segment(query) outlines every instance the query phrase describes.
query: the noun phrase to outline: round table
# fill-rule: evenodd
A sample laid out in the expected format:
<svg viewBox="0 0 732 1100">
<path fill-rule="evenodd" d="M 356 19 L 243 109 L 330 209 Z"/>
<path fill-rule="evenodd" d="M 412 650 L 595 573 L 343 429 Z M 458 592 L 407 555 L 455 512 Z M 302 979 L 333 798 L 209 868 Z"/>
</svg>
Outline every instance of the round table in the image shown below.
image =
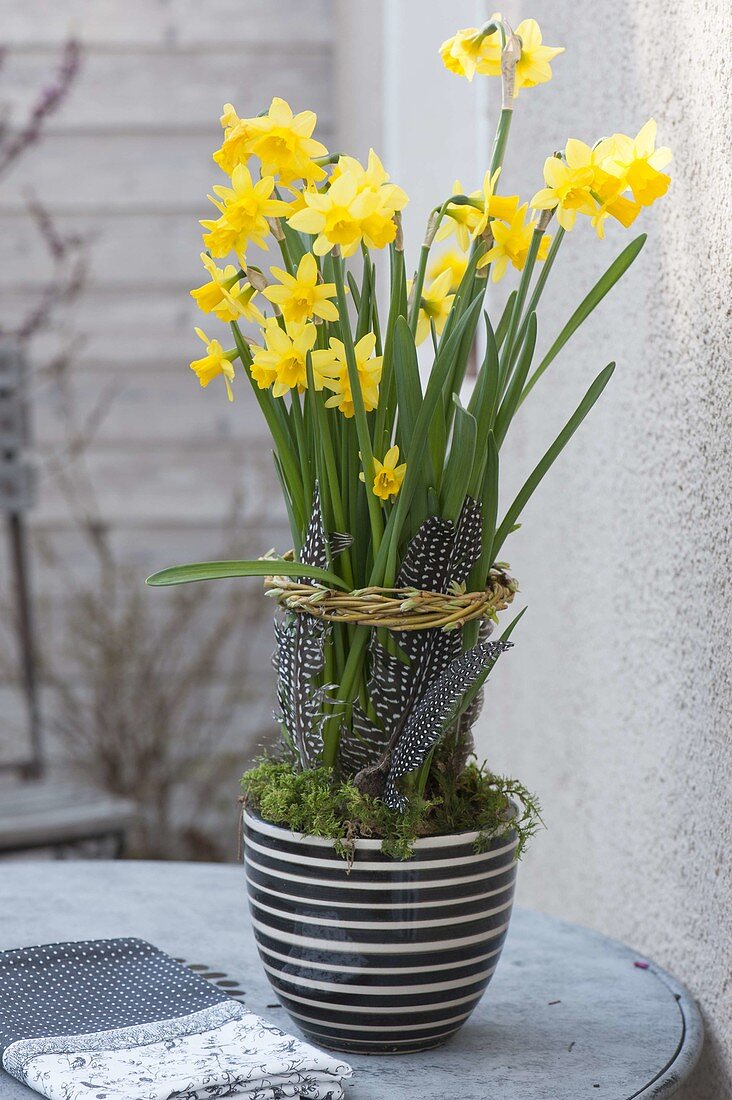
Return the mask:
<svg viewBox="0 0 732 1100">
<path fill-rule="evenodd" d="M 386 1057 L 348 1056 L 355 1074 L 345 1093 L 350 1100 L 585 1100 L 655 1100 L 672 1095 L 689 1076 L 702 1047 L 703 1033 L 699 1013 L 689 993 L 671 976 L 618 943 L 577 926 L 517 908 L 498 970 L 482 1001 L 461 1032 L 442 1048 L 419 1054 Z M 0 872 L 0 949 L 60 941 L 126 936 L 141 937 L 213 976 L 230 989 L 238 982 L 249 1007 L 288 1031 L 298 1033 L 264 977 L 250 929 L 242 868 L 232 865 L 89 861 L 6 863 Z M 0 1071 L 0 1100 L 19 1100 L 35 1094 Z"/>
</svg>

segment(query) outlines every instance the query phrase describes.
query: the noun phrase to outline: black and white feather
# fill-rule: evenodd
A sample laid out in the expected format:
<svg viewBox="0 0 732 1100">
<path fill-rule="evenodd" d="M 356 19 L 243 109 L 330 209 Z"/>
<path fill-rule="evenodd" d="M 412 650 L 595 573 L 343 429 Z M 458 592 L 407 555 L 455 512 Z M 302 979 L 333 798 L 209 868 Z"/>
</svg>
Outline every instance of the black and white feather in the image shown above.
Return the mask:
<svg viewBox="0 0 732 1100">
<path fill-rule="evenodd" d="M 381 642 L 375 630 L 370 643 L 370 671 L 368 691 L 377 721 L 370 722 L 360 709 L 354 711 L 361 733 L 357 760 L 374 765 L 399 734 L 423 695 L 434 681 L 461 652 L 461 631 L 430 630 L 392 633 L 395 651 L 391 653 Z M 397 587 L 448 593 L 452 585 L 464 583 L 481 551 L 481 507 L 479 502 L 467 497 L 457 524 L 437 516 L 427 518 L 410 542 L 396 582 Z M 344 771 L 352 762 L 348 750 L 340 755 Z"/>
<path fill-rule="evenodd" d="M 288 612 L 274 624 L 276 644 L 274 663 L 277 674 L 278 721 L 283 724 L 287 737 L 295 751 L 303 768 L 314 767 L 322 750 L 323 705 L 329 688 L 321 683 L 325 660 L 325 647 L 330 631 L 328 623 L 309 615 Z M 319 488 L 316 482 L 314 493 L 312 514 L 299 560 L 306 564 L 328 569 L 328 546 L 323 522 Z"/>
<path fill-rule="evenodd" d="M 371 645 L 371 673 L 369 692 L 379 721 L 390 730 L 405 719 L 429 685 L 461 651 L 461 631 L 430 630 L 394 633 L 393 637 L 406 662 L 386 652 L 375 635 Z M 448 593 L 452 584 L 464 584 L 481 551 L 481 507 L 479 502 L 467 497 L 457 524 L 440 517 L 431 517 L 424 522 L 410 543 L 396 582 L 397 587 Z"/>
<path fill-rule="evenodd" d="M 502 647 L 485 641 L 491 624 L 485 624 L 480 644 L 466 654 L 462 653 L 462 632 L 437 629 L 392 633 L 393 647 L 384 646 L 375 630 L 370 641 L 368 695 L 373 710 L 367 714 L 358 700 L 353 704 L 349 733 L 341 738 L 339 765 L 342 775 L 350 776 L 386 760 L 392 749 L 386 793 L 388 804 L 402 809 L 404 804 L 397 787 L 400 777 L 418 767 L 449 724 L 455 721 L 463 695 Z M 325 649 L 332 628 L 325 622 L 307 614 L 287 613 L 275 622 L 278 716 L 303 768 L 315 767 L 321 755 L 324 708 L 331 686 L 323 684 Z M 424 521 L 409 545 L 395 585 L 400 588 L 447 593 L 456 585 L 464 584 L 481 551 L 481 505 L 467 497 L 457 524 L 436 515 Z M 316 483 L 310 521 L 299 561 L 328 569 L 329 558 L 349 547 L 351 536 L 325 533 L 319 488 Z M 460 732 L 468 730 L 479 713 L 481 693 L 460 717 Z"/>
<path fill-rule="evenodd" d="M 393 809 L 402 810 L 406 807 L 406 799 L 398 788 L 398 782 L 403 776 L 416 770 L 423 764 L 428 754 L 448 727 L 455 721 L 462 701 L 468 691 L 480 683 L 501 653 L 513 643 L 489 640 L 477 645 L 459 656 L 433 681 L 405 723 L 392 757 L 384 790 L 384 802 Z"/>
<path fill-rule="evenodd" d="M 380 724 L 373 721 L 365 714 L 358 700 L 353 704 L 352 711 L 351 729 L 346 737 L 342 737 L 340 745 L 339 762 L 341 773 L 346 776 L 355 775 L 363 769 L 377 764 L 386 750 L 388 739 Z"/>
</svg>

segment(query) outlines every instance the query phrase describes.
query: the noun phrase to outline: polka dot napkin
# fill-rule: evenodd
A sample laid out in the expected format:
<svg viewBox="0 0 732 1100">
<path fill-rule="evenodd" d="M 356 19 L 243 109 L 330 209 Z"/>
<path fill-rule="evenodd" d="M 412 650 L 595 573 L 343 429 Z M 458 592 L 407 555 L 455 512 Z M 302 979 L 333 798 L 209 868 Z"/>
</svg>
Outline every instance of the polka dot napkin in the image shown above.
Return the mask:
<svg viewBox="0 0 732 1100">
<path fill-rule="evenodd" d="M 308 1100 L 342 1100 L 342 1081 L 352 1073 L 347 1064 L 281 1032 L 149 943 L 129 938 L 56 944 L 0 952 L 0 1053 L 4 1069 L 51 1100 L 192 1100 L 237 1095 L 247 1100 L 284 1100 L 293 1096 Z"/>
</svg>

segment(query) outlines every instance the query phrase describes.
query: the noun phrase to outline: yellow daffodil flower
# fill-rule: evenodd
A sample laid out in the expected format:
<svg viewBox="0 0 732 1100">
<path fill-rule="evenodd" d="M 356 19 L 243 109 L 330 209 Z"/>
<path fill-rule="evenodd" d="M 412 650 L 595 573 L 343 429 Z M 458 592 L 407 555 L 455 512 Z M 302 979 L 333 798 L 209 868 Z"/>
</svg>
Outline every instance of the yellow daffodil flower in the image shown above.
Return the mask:
<svg viewBox="0 0 732 1100">
<path fill-rule="evenodd" d="M 593 191 L 602 203 L 590 220 L 600 239 L 604 239 L 606 218 L 611 217 L 626 228 L 632 224 L 642 209 L 641 205 L 621 194 L 625 184 L 599 169 L 595 176 Z"/>
<path fill-rule="evenodd" d="M 355 158 L 346 157 L 340 158 L 332 177 L 332 181 L 325 192 L 305 191 L 303 196 L 306 206 L 288 218 L 289 224 L 297 230 L 317 237 L 312 247 L 316 255 L 324 255 L 338 244 L 344 257 L 352 255 L 362 240 L 370 247 L 383 248 L 393 240 L 397 232 L 393 215 L 409 201 L 401 188 L 387 182 L 378 182 L 382 172 L 384 181 L 389 180 L 379 160 L 373 153 L 369 159 L 369 168 L 365 169 Z"/>
<path fill-rule="evenodd" d="M 237 165 L 246 162 L 251 155 L 251 133 L 248 119 L 240 119 L 232 103 L 226 103 L 219 121 L 224 131 L 224 140 L 221 148 L 213 153 L 213 159 L 226 174 L 230 176 Z"/>
<path fill-rule="evenodd" d="M 349 174 L 356 180 L 359 193 L 368 193 L 376 196 L 378 201 L 373 211 L 362 219 L 361 225 L 364 241 L 369 247 L 380 248 L 386 247 L 394 239 L 396 232 L 394 214 L 406 206 L 409 200 L 402 188 L 390 182 L 390 177 L 374 150 L 370 148 L 366 168 L 355 158 L 347 156 L 340 157 L 331 176 L 331 182 L 344 174 Z"/>
<path fill-rule="evenodd" d="M 351 419 L 354 415 L 354 407 L 344 343 L 334 338 L 330 338 L 330 345 L 334 358 L 333 364 L 322 368 L 325 387 L 333 392 L 334 396 L 325 401 L 326 407 L 338 407 L 345 417 Z M 379 384 L 381 379 L 383 356 L 374 356 L 376 338 L 373 333 L 368 333 L 356 343 L 354 348 L 361 391 L 366 412 L 371 412 L 377 408 L 379 399 Z"/>
<path fill-rule="evenodd" d="M 314 158 L 328 156 L 328 150 L 323 144 L 311 137 L 318 119 L 313 111 L 303 111 L 294 116 L 290 105 L 284 100 L 275 96 L 266 115 L 248 120 L 252 138 L 252 152 L 262 162 L 262 174 L 276 176 L 285 185 L 298 178 L 314 182 L 324 179 L 326 174 L 323 168 L 314 162 Z"/>
<path fill-rule="evenodd" d="M 318 119 L 313 111 L 304 111 L 295 116 L 286 100 L 274 97 L 267 113 L 256 118 L 240 119 L 231 104 L 226 104 L 221 120 L 225 132 L 222 147 L 213 154 L 213 158 L 226 173 L 231 175 L 236 166 L 244 163 L 252 156 L 257 156 L 261 162 L 263 176 L 270 175 L 278 178 L 284 186 L 301 179 L 314 183 L 325 178 L 325 170 L 313 160 L 328 155 L 326 147 L 311 137 Z"/>
<path fill-rule="evenodd" d="M 201 387 L 205 388 L 214 377 L 223 376 L 229 401 L 233 401 L 233 394 L 231 383 L 235 376 L 234 368 L 231 360 L 237 356 L 236 350 L 225 351 L 218 340 L 210 340 L 202 329 L 195 328 L 196 334 L 206 346 L 206 355 L 200 359 L 190 362 L 190 368 L 197 374 Z"/>
<path fill-rule="evenodd" d="M 286 188 L 288 194 L 292 196 L 291 200 L 288 203 L 288 217 L 299 211 L 307 208 L 307 204 L 304 195 L 307 193 L 316 193 L 318 188 L 313 184 L 307 183 L 301 188 L 291 186 Z"/>
<path fill-rule="evenodd" d="M 536 209 L 557 209 L 557 221 L 564 230 L 571 230 L 575 223 L 577 212 L 593 216 L 599 206 L 592 194 L 595 170 L 592 164 L 587 162 L 583 151 L 579 147 L 585 143 L 567 141 L 566 163 L 558 157 L 552 156 L 547 158 L 544 165 L 544 179 L 547 186 L 536 193 L 531 201 L 531 206 Z"/>
<path fill-rule="evenodd" d="M 672 159 L 671 150 L 667 147 L 655 148 L 657 125 L 655 119 L 650 119 L 641 129 L 634 139 L 616 132 L 612 137 L 612 151 L 605 161 L 603 166 L 610 173 L 622 179 L 626 187 L 630 188 L 635 202 L 642 206 L 648 206 L 666 193 L 670 184 L 670 177 L 661 171 Z"/>
<path fill-rule="evenodd" d="M 241 317 L 248 321 L 261 325 L 265 323 L 265 318 L 257 306 L 253 304 L 252 300 L 257 294 L 256 288 L 250 283 L 244 283 L 239 287 L 232 287 L 230 292 L 232 300 L 230 311 L 223 306 L 214 311 L 219 318 L 226 322 L 233 321 Z M 235 314 L 231 317 L 229 313 Z"/>
<path fill-rule="evenodd" d="M 573 138 L 566 141 L 565 158 L 572 168 L 579 169 L 589 167 L 592 171 L 591 195 L 600 204 L 591 216 L 591 221 L 601 239 L 604 238 L 604 226 L 607 218 L 612 217 L 627 228 L 633 223 L 641 208 L 639 204 L 623 196 L 622 192 L 628 188 L 623 178 L 612 175 L 607 169 L 608 162 L 612 160 L 615 152 L 615 139 L 605 139 L 592 148 L 584 142 Z M 590 210 L 583 210 L 584 214 Z"/>
<path fill-rule="evenodd" d="M 500 172 L 500 168 L 494 172 L 492 178 L 487 171 L 484 176 L 482 191 L 474 193 L 470 198 L 479 198 L 483 207 L 482 212 L 476 211 L 478 218 L 473 227 L 473 235 L 478 236 L 487 229 L 489 221 L 495 218 L 509 222 L 515 215 L 519 205 L 519 195 L 505 196 L 495 194 L 495 188 Z"/>
<path fill-rule="evenodd" d="M 455 36 L 444 43 L 440 49 L 442 59 L 447 69 L 472 81 L 475 73 L 501 77 L 501 40 L 498 30 L 486 36 L 477 28 L 469 28 L 457 32 Z M 516 66 L 514 96 L 515 98 L 522 87 L 532 87 L 549 81 L 552 76 L 550 61 L 564 51 L 564 47 L 549 47 L 543 44 L 542 34 L 538 23 L 532 19 L 526 19 L 520 23 L 515 32 L 521 43 L 521 52 Z M 497 13 L 490 17 L 492 21 L 501 20 L 501 15 Z"/>
<path fill-rule="evenodd" d="M 454 234 L 459 247 L 464 250 L 468 249 L 475 226 L 480 218 L 480 211 L 470 204 L 448 205 L 445 218 L 435 234 L 435 241 L 439 242 Z M 465 193 L 459 180 L 455 180 L 452 191 L 453 196 Z"/>
<path fill-rule="evenodd" d="M 370 147 L 366 169 L 356 158 L 345 155 L 340 156 L 333 170 L 331 177 L 331 183 L 344 174 L 349 174 L 356 179 L 359 191 L 369 191 L 379 195 L 385 204 L 392 206 L 394 211 L 403 209 L 408 203 L 408 198 L 405 192 L 397 185 L 390 182 L 390 177 L 374 149 Z"/>
<path fill-rule="evenodd" d="M 271 385 L 274 397 L 281 397 L 296 386 L 300 392 L 307 389 L 307 355 L 311 353 L 315 390 L 322 390 L 324 382 L 323 370 L 333 364 L 333 352 L 326 350 L 312 350 L 316 341 L 317 333 L 315 324 L 289 323 L 284 331 L 274 317 L 266 321 L 263 331 L 265 347 L 253 346 L 251 374 L 260 389 L 267 389 Z"/>
<path fill-rule="evenodd" d="M 262 248 L 268 248 L 265 238 L 271 230 L 266 219 L 286 214 L 289 209 L 287 202 L 271 197 L 274 189 L 274 180 L 272 176 L 264 176 L 255 183 L 245 164 L 239 164 L 232 170 L 231 187 L 216 185 L 213 189 L 217 199 L 208 196 L 220 212 L 220 218 L 214 221 L 203 220 L 200 224 L 208 231 L 204 236 L 204 243 L 213 256 L 217 258 L 227 255 L 232 249 L 242 260 L 250 243 Z"/>
<path fill-rule="evenodd" d="M 344 174 L 335 180 L 325 193 L 313 192 L 302 193 L 307 207 L 297 212 L 288 219 L 290 226 L 296 230 L 317 236 L 312 248 L 316 255 L 326 255 L 337 243 L 345 257 L 353 254 L 362 238 L 361 221 L 374 207 L 367 194 L 359 193 L 356 179 L 351 174 Z"/>
<path fill-rule="evenodd" d="M 435 280 L 446 271 L 450 271 L 450 290 L 456 290 L 460 284 L 467 268 L 468 258 L 467 253 L 450 248 L 434 261 L 427 269 L 427 276 L 431 281 Z"/>
<path fill-rule="evenodd" d="M 573 137 L 567 141 L 563 160 L 553 156 L 545 162 L 544 177 L 548 186 L 535 195 L 531 205 L 538 209 L 557 209 L 558 223 L 565 229 L 571 229 L 575 223 L 577 212 L 588 215 L 600 238 L 604 237 L 606 220 L 610 216 L 627 228 L 634 222 L 644 204 L 648 205 L 667 190 L 670 179 L 658 169 L 667 164 L 671 155 L 668 149 L 655 150 L 655 123 L 651 120 L 634 140 L 618 133 L 591 146 Z M 624 194 L 629 188 L 632 192 L 632 199 Z M 635 185 L 634 189 L 631 177 L 634 173 Z"/>
<path fill-rule="evenodd" d="M 241 121 L 233 105 L 227 102 L 224 106 L 219 121 L 221 126 L 224 131 L 226 137 L 237 124 Z"/>
<path fill-rule="evenodd" d="M 522 270 L 527 259 L 533 233 L 536 226 L 534 221 L 524 222 L 528 204 L 523 204 L 517 211 L 511 222 L 507 224 L 497 220 L 490 222 L 490 228 L 494 242 L 493 246 L 478 262 L 479 269 L 492 263 L 492 281 L 497 282 L 503 277 L 509 262 L 518 270 Z M 548 235 L 543 234 L 536 260 L 543 261 L 546 257 L 550 241 Z"/>
<path fill-rule="evenodd" d="M 550 81 L 552 77 L 550 62 L 564 51 L 564 47 L 550 47 L 543 44 L 542 33 L 536 20 L 526 19 L 519 24 L 515 32 L 521 42 L 521 53 L 517 64 L 514 96 L 518 96 L 520 89 L 524 87 L 529 88 Z"/>
<path fill-rule="evenodd" d="M 476 71 L 493 74 L 493 70 L 497 65 L 497 74 L 500 75 L 501 57 L 501 40 L 498 30 L 486 35 L 478 28 L 473 27 L 458 30 L 454 36 L 442 43 L 439 51 L 445 68 L 457 75 L 463 76 L 472 82 Z"/>
<path fill-rule="evenodd" d="M 484 177 L 482 190 L 471 192 L 468 197 L 476 202 L 480 202 L 482 210 L 475 205 L 463 204 L 447 206 L 446 217 L 436 234 L 435 241 L 442 241 L 454 232 L 460 248 L 467 250 L 471 238 L 485 232 L 490 219 L 497 218 L 508 221 L 513 217 L 519 204 L 519 196 L 504 196 L 495 194 L 495 187 L 501 170 L 497 168 L 492 177 L 488 171 Z M 463 194 L 461 182 L 457 179 L 453 186 L 453 195 Z"/>
<path fill-rule="evenodd" d="M 423 288 L 416 333 L 415 342 L 418 346 L 430 335 L 432 323 L 438 335 L 442 333 L 455 297 L 451 292 L 452 276 L 450 270 L 445 270 L 427 287 Z"/>
<path fill-rule="evenodd" d="M 536 262 L 543 262 L 547 257 L 551 241 L 551 236 L 547 234 L 543 234 L 540 241 L 536 257 Z M 522 271 L 527 259 L 530 245 L 530 237 L 523 248 L 518 250 L 517 258 Z M 531 221 L 530 226 L 532 234 L 537 225 L 535 221 Z"/>
<path fill-rule="evenodd" d="M 278 267 L 271 267 L 270 271 L 280 284 L 266 287 L 262 294 L 270 301 L 277 305 L 286 321 L 301 323 L 313 317 L 318 317 L 327 321 L 337 321 L 339 316 L 337 308 L 329 299 L 336 296 L 336 288 L 334 283 L 318 283 L 319 272 L 314 256 L 308 252 L 302 257 L 295 277 Z"/>
<path fill-rule="evenodd" d="M 406 462 L 398 466 L 399 456 L 399 447 L 395 445 L 388 450 L 382 462 L 374 457 L 374 481 L 372 489 L 374 495 L 385 501 L 396 497 L 402 485 L 407 467 Z M 360 473 L 360 480 L 365 481 L 364 473 Z"/>
<path fill-rule="evenodd" d="M 229 322 L 242 318 L 262 325 L 266 319 L 252 300 L 257 292 L 251 284 L 240 284 L 238 269 L 233 265 L 228 265 L 222 269 L 217 267 L 212 259 L 205 253 L 201 253 L 200 258 L 210 277 L 210 281 L 189 292 L 203 312 L 215 314 L 221 321 Z"/>
</svg>

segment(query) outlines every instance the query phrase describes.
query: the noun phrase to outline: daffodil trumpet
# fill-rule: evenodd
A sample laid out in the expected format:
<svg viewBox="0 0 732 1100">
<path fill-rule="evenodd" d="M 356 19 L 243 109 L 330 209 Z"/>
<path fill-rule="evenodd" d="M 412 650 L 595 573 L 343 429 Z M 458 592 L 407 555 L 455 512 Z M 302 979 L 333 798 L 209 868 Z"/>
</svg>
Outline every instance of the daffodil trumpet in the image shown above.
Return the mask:
<svg viewBox="0 0 732 1100">
<path fill-rule="evenodd" d="M 292 578 L 297 565 L 308 569 L 308 600 L 337 587 L 357 602 L 361 591 L 412 588 L 417 592 L 483 593 L 529 499 L 602 393 L 615 367 L 609 363 L 586 387 L 566 423 L 503 512 L 499 508 L 504 443 L 524 402 L 578 329 L 634 261 L 646 240 L 642 234 L 626 244 L 555 335 L 545 297 L 559 249 L 584 231 L 600 241 L 625 231 L 668 191 L 670 150 L 657 146 L 657 124 L 652 118 L 633 136 L 616 132 L 590 143 L 574 137 L 536 163 L 536 190 L 527 200 L 507 190 L 502 170 L 514 112 L 545 94 L 562 47 L 546 45 L 537 22 L 526 18 L 513 30 L 498 13 L 480 27 L 459 29 L 438 51 L 448 71 L 466 80 L 500 78 L 504 94 L 493 141 L 481 179 L 454 183 L 452 194 L 437 196 L 414 267 L 406 265 L 402 227 L 409 198 L 373 149 L 366 160 L 328 151 L 316 136 L 317 116 L 275 97 L 262 113 L 245 119 L 228 103 L 221 116 L 222 141 L 213 158 L 221 179 L 212 187 L 213 218 L 203 220 L 202 278 L 191 292 L 191 307 L 209 315 L 196 332 L 206 350 L 189 365 L 210 399 L 233 398 L 246 386 L 272 437 L 275 468 L 291 530 L 292 559 L 278 559 L 278 570 Z M 397 679 L 407 657 L 399 629 L 370 631 L 353 615 L 341 623 L 336 618 L 318 635 L 311 682 L 318 701 L 311 753 L 286 714 L 282 729 L 303 768 L 322 763 L 353 776 L 358 744 L 386 733 L 378 679 L 388 667 Z M 169 569 L 154 584 L 228 575 L 262 575 L 262 562 L 245 561 Z M 456 654 L 475 651 L 481 623 L 455 615 L 441 624 L 454 631 Z M 389 253 L 388 286 L 377 286 L 377 257 Z M 421 788 L 430 793 L 432 754 L 420 762 Z M 504 279 L 511 285 L 505 304 L 498 310 L 493 286 Z M 537 363 L 536 350 L 546 324 L 551 340 Z M 228 325 L 234 344 L 211 331 L 217 321 Z"/>
</svg>

